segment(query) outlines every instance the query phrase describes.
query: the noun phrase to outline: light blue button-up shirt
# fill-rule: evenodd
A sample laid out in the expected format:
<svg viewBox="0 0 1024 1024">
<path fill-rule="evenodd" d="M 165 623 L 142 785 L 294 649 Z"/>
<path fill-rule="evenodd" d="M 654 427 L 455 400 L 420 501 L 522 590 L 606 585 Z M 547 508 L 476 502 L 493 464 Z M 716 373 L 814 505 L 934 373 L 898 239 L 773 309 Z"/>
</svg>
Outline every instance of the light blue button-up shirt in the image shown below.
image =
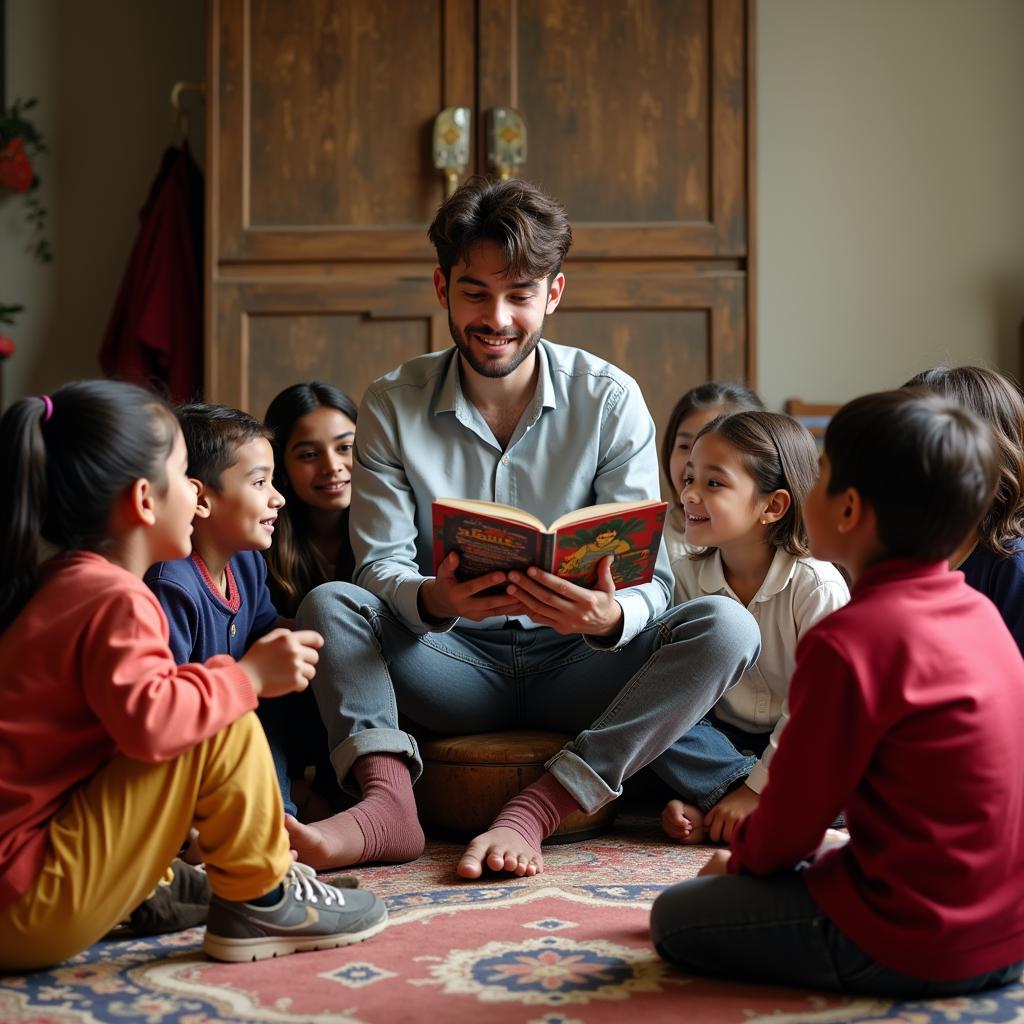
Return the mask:
<svg viewBox="0 0 1024 1024">
<path fill-rule="evenodd" d="M 456 348 L 416 357 L 369 386 L 359 412 L 354 458 L 351 534 L 356 564 L 355 582 L 379 597 L 415 632 L 449 630 L 457 620 L 436 624 L 423 621 L 416 601 L 420 585 L 433 574 L 431 503 L 437 497 L 452 497 L 489 500 L 519 507 L 548 523 L 568 512 L 597 503 L 659 498 L 659 475 L 654 424 L 636 382 L 622 371 L 588 353 L 542 340 L 537 346 L 538 372 L 535 393 L 504 450 L 462 389 Z M 622 633 L 614 646 L 624 645 L 668 606 L 674 585 L 670 564 L 663 544 L 651 583 L 616 591 L 623 613 Z M 503 616 L 478 621 L 459 620 L 460 628 L 498 628 L 513 620 Z M 541 628 L 523 616 L 517 620 L 526 628 Z"/>
</svg>

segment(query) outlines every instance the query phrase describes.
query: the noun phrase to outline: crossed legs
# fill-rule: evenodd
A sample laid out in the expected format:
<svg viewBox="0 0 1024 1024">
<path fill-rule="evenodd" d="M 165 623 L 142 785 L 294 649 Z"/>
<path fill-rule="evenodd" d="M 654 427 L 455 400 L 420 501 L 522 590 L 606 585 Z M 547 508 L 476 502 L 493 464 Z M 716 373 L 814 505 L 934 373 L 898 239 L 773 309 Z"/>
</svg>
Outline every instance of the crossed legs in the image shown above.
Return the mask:
<svg viewBox="0 0 1024 1024">
<path fill-rule="evenodd" d="M 299 609 L 298 624 L 321 631 L 326 640 L 313 688 L 328 734 L 332 760 L 342 785 L 360 786 L 361 763 L 371 755 L 394 754 L 406 770 L 385 785 L 403 791 L 386 812 L 381 802 L 361 821 L 359 807 L 309 827 L 287 822 L 293 843 L 307 862 L 323 867 L 415 856 L 423 846 L 410 789 L 422 767 L 414 738 L 398 727 L 398 704 L 410 719 L 434 731 L 452 734 L 530 727 L 570 732 L 576 738 L 547 763 L 548 775 L 505 808 L 492 829 L 470 843 L 458 867 L 464 877 L 478 877 L 486 867 L 526 875 L 543 869 L 539 844 L 572 809 L 595 810 L 621 793 L 622 781 L 646 765 L 664 759 L 661 774 L 679 771 L 669 749 L 739 678 L 756 656 L 760 642 L 755 621 L 737 603 L 718 598 L 701 599 L 668 611 L 619 651 L 598 650 L 578 637 L 562 637 L 550 630 L 460 629 L 418 636 L 407 629 L 372 595 L 350 584 L 328 584 L 313 591 Z M 395 836 L 418 838 L 403 847 L 368 836 L 386 813 L 403 817 L 391 830 Z"/>
</svg>

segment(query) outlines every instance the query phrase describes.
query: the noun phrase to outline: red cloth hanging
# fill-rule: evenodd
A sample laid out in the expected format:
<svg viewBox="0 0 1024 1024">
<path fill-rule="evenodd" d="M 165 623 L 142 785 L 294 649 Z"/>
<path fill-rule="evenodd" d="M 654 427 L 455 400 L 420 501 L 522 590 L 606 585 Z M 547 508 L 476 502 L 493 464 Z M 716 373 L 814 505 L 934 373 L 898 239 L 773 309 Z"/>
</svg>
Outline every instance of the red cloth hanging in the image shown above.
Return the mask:
<svg viewBox="0 0 1024 1024">
<path fill-rule="evenodd" d="M 140 215 L 140 228 L 123 277 L 99 355 L 100 365 L 107 376 L 148 386 L 176 402 L 201 398 L 203 359 L 203 292 L 202 269 L 204 200 L 203 177 L 186 144 L 167 149 Z"/>
</svg>

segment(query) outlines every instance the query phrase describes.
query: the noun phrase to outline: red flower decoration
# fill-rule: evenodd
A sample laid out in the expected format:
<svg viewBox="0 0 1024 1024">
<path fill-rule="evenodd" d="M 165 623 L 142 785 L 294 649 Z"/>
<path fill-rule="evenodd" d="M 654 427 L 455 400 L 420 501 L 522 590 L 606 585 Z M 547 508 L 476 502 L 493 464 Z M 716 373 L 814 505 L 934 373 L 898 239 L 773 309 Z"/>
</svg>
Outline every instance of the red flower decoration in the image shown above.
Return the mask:
<svg viewBox="0 0 1024 1024">
<path fill-rule="evenodd" d="M 9 337 L 4 335 L 0 335 L 0 360 L 10 357 L 15 353 L 16 347 L 14 341 Z"/>
<path fill-rule="evenodd" d="M 33 180 L 33 173 L 30 161 L 22 139 L 17 137 L 9 140 L 0 150 L 0 185 L 21 192 L 28 192 L 31 188 Z"/>
</svg>

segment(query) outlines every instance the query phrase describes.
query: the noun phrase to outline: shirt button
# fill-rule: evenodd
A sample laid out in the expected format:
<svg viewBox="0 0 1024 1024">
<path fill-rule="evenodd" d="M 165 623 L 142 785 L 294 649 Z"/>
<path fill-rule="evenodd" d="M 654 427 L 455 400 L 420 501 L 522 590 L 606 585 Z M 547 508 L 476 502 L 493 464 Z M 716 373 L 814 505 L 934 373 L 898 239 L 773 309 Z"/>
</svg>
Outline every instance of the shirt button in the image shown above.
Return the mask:
<svg viewBox="0 0 1024 1024">
<path fill-rule="evenodd" d="M 235 638 L 237 631 L 236 624 L 232 621 L 230 628 L 230 636 Z"/>
<path fill-rule="evenodd" d="M 507 466 L 510 462 L 510 458 L 506 455 L 504 456 L 503 456 L 501 460 L 502 464 Z"/>
</svg>

